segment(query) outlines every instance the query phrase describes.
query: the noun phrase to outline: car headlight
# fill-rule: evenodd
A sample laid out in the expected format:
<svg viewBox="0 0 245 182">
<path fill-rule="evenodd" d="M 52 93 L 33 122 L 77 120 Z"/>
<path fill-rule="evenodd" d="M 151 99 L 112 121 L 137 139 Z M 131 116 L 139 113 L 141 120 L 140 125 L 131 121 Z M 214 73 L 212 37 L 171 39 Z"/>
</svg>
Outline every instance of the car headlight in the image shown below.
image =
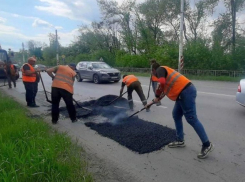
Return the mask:
<svg viewBox="0 0 245 182">
<path fill-rule="evenodd" d="M 107 74 L 107 72 L 103 71 L 98 71 L 102 74 Z"/>
</svg>

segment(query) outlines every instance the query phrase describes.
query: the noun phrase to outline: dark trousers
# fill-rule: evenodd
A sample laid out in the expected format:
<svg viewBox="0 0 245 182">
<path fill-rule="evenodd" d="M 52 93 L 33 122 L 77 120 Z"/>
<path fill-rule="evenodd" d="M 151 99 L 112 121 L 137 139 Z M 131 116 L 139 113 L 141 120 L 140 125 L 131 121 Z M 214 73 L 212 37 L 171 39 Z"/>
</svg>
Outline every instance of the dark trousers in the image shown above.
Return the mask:
<svg viewBox="0 0 245 182">
<path fill-rule="evenodd" d="M 23 82 L 25 87 L 26 93 L 26 101 L 28 106 L 33 105 L 35 105 L 36 104 L 35 99 L 38 89 L 38 83 L 36 82 Z"/>
<path fill-rule="evenodd" d="M 76 111 L 75 107 L 73 103 L 73 95 L 69 92 L 63 89 L 59 88 L 52 87 L 52 91 L 51 95 L 52 101 L 52 121 L 57 122 L 59 118 L 59 104 L 62 97 L 66 105 L 67 111 L 68 109 L 69 116 L 72 121 L 76 119 Z"/>
<path fill-rule="evenodd" d="M 15 88 L 16 86 L 16 77 L 12 75 L 8 74 L 7 75 L 8 84 L 9 88 L 12 88 L 12 86 L 11 82 L 13 82 Z"/>
<path fill-rule="evenodd" d="M 133 109 L 133 101 L 132 94 L 134 90 L 136 91 L 141 100 L 143 105 L 146 105 L 147 103 L 147 101 L 143 92 L 143 90 L 141 86 L 141 83 L 138 81 L 136 81 L 129 85 L 128 89 L 127 87 L 128 96 L 128 100 L 130 109 Z"/>
</svg>

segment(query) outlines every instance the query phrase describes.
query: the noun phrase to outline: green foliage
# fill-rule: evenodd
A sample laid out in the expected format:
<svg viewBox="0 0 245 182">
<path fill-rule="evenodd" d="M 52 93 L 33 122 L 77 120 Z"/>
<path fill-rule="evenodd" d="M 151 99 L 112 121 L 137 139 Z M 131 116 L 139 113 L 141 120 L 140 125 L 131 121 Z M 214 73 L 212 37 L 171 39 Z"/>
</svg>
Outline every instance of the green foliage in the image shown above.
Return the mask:
<svg viewBox="0 0 245 182">
<path fill-rule="evenodd" d="M 123 51 L 118 51 L 116 57 L 116 66 L 119 67 L 136 67 L 140 68 L 149 67 L 149 61 L 145 55 L 132 55 L 121 52 Z"/>
<path fill-rule="evenodd" d="M 162 65 L 168 66 L 173 68 L 177 68 L 178 66 L 178 45 L 175 43 L 170 43 L 161 47 L 157 48 L 153 55 L 151 56 L 151 60 L 152 58 L 156 59 L 159 64 Z"/>
<path fill-rule="evenodd" d="M 26 112 L 20 105 L 9 98 L 0 93 L 0 152 L 1 150 L 0 158 L 1 168 L 0 177 L 0 181 L 34 181 L 38 182 L 47 181 L 80 181 L 89 182 L 93 181 L 91 176 L 87 171 L 86 162 L 81 159 L 81 148 L 73 144 L 66 134 L 60 134 L 52 130 L 46 123 L 39 119 L 27 117 Z"/>
</svg>

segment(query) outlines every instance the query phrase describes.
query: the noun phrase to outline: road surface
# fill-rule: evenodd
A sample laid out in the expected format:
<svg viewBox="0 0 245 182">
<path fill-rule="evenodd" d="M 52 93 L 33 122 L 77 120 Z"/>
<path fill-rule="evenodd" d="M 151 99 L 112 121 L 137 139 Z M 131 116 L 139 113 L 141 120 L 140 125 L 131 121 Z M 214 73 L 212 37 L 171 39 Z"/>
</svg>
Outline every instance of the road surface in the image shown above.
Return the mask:
<svg viewBox="0 0 245 182">
<path fill-rule="evenodd" d="M 96 181 L 130 181 L 135 182 L 139 181 L 146 182 L 161 182 L 165 181 L 172 182 L 180 181 L 197 182 L 205 182 L 209 181 L 216 182 L 245 182 L 245 108 L 239 105 L 235 101 L 235 96 L 237 89 L 238 83 L 230 82 L 206 81 L 192 81 L 197 89 L 197 111 L 198 117 L 204 126 L 211 142 L 214 144 L 215 148 L 208 158 L 203 160 L 196 158 L 201 149 L 201 142 L 197 135 L 191 126 L 184 120 L 184 128 L 186 148 L 171 149 L 167 147 L 161 150 L 146 154 L 138 154 L 131 151 L 110 139 L 103 137 L 84 125 L 83 122 L 72 123 L 68 120 L 63 120 L 53 127 L 63 132 L 67 132 L 69 136 L 78 141 L 92 157 L 90 159 L 94 165 L 103 165 L 102 169 L 94 170 L 95 173 L 102 173 Z M 75 81 L 74 88 L 75 88 L 74 99 L 81 101 L 95 99 L 108 94 L 118 95 L 120 90 L 121 82 L 117 83 L 107 83 L 97 84 L 87 81 L 79 82 Z M 174 103 L 167 98 L 163 98 L 161 106 L 152 106 L 150 113 L 142 112 L 138 114 L 140 118 L 166 126 L 174 129 L 174 122 L 172 118 L 172 110 Z M 17 88 L 9 90 L 7 87 L 0 87 L 4 91 L 25 105 L 24 95 L 25 91 L 20 78 L 17 83 Z M 41 73 L 45 84 L 46 90 L 51 91 L 51 80 L 46 73 Z M 143 77 L 139 77 L 143 87 L 144 92 L 147 97 L 149 78 Z M 133 96 L 136 107 L 136 111 L 143 108 L 138 96 L 134 94 Z M 41 108 L 30 108 L 36 112 L 45 113 L 46 106 L 39 103 Z M 45 102 L 42 85 L 40 81 L 38 94 Z M 153 94 L 151 90 L 149 100 L 153 100 Z M 50 117 L 45 118 L 51 124 Z"/>
</svg>

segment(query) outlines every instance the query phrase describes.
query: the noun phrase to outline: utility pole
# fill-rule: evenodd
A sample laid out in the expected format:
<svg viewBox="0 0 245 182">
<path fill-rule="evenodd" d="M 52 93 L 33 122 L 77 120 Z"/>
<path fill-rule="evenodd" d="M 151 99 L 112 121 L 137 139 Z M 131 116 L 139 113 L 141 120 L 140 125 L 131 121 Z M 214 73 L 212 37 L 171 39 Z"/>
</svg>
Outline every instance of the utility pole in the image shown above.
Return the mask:
<svg viewBox="0 0 245 182">
<path fill-rule="evenodd" d="M 59 61 L 58 48 L 58 43 L 57 30 L 55 31 L 56 33 L 56 55 L 57 65 L 59 65 Z"/>
<path fill-rule="evenodd" d="M 181 12 L 180 25 L 180 29 L 179 44 L 179 53 L 178 68 L 178 72 L 181 72 L 181 70 L 183 67 L 183 30 L 184 14 L 184 0 L 181 0 Z"/>
<path fill-rule="evenodd" d="M 23 64 L 25 63 L 25 59 L 24 50 L 25 52 L 24 47 L 24 43 L 22 41 L 22 47 L 23 59 Z"/>
</svg>

